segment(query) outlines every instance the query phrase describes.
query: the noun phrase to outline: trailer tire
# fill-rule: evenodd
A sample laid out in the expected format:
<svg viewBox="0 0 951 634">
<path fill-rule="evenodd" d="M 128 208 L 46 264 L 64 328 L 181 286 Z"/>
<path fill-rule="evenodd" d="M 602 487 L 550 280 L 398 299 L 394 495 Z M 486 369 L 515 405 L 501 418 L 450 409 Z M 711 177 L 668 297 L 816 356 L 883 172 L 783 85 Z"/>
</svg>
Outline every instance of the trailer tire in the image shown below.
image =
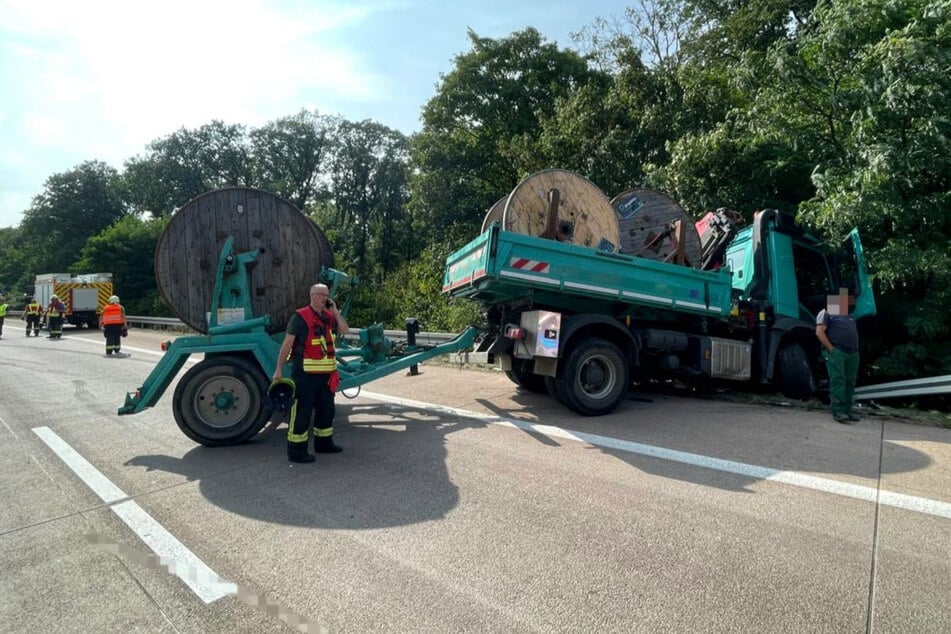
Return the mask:
<svg viewBox="0 0 951 634">
<path fill-rule="evenodd" d="M 173 404 L 173 415 L 181 431 L 192 440 L 208 447 L 233 445 L 245 442 L 258 433 L 267 421 L 269 411 L 263 404 L 268 388 L 267 379 L 258 367 L 245 359 L 233 356 L 207 358 L 188 370 L 179 382 L 175 390 Z"/>
<path fill-rule="evenodd" d="M 816 392 L 816 382 L 807 353 L 801 344 L 797 342 L 791 342 L 786 344 L 779 350 L 777 359 L 778 363 L 780 386 L 783 394 L 789 398 L 800 400 L 807 400 Z"/>
<path fill-rule="evenodd" d="M 629 389 L 630 373 L 627 361 L 619 348 L 607 339 L 593 338 L 580 341 L 559 364 L 557 391 L 567 406 L 578 413 L 588 416 L 597 416 L 610 413 L 623 401 Z"/>
<path fill-rule="evenodd" d="M 512 370 L 505 371 L 506 376 L 514 383 L 518 386 L 530 392 L 543 394 L 547 392 L 544 376 L 535 374 L 528 369 L 529 362 L 522 360 L 514 360 Z"/>
</svg>

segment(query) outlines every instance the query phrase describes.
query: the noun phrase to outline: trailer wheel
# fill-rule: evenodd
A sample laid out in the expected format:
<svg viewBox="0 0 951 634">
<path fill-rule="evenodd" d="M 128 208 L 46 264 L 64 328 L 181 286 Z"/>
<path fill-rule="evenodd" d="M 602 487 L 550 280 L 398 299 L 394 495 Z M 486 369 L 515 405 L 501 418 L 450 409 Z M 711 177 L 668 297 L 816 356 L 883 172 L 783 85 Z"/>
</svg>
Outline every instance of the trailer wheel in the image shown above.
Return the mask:
<svg viewBox="0 0 951 634">
<path fill-rule="evenodd" d="M 505 371 L 506 376 L 514 383 L 518 386 L 534 393 L 541 393 L 543 394 L 547 392 L 544 376 L 539 375 L 532 373 L 528 367 L 530 362 L 523 360 L 514 360 L 512 370 Z"/>
<path fill-rule="evenodd" d="M 789 342 L 779 350 L 777 359 L 778 363 L 780 386 L 783 394 L 789 398 L 804 400 L 808 399 L 816 392 L 816 382 L 808 356 L 801 344 L 797 342 Z"/>
<path fill-rule="evenodd" d="M 228 356 L 206 359 L 188 370 L 179 382 L 174 393 L 173 408 L 174 417 L 182 432 L 192 440 L 209 447 L 239 444 L 247 441 L 261 430 L 268 418 L 268 411 L 263 405 L 268 386 L 267 379 L 257 366 L 239 357 Z"/>
<path fill-rule="evenodd" d="M 630 379 L 628 365 L 624 356 L 615 344 L 600 337 L 581 341 L 567 356 L 559 368 L 557 383 L 557 391 L 567 406 L 579 413 L 588 416 L 595 416 L 607 414 L 616 409 L 627 393 Z"/>
</svg>

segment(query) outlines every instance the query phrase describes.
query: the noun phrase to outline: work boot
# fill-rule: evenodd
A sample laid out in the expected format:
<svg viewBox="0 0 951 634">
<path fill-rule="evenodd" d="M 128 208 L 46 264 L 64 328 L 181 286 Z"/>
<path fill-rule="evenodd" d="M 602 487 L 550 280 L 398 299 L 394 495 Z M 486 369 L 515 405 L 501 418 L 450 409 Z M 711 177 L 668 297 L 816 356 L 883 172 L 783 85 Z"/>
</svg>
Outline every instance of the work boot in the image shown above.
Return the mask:
<svg viewBox="0 0 951 634">
<path fill-rule="evenodd" d="M 334 444 L 332 436 L 326 437 L 314 437 L 314 449 L 315 453 L 340 453 L 343 449 L 341 446 Z"/>
<path fill-rule="evenodd" d="M 315 456 L 308 453 L 307 443 L 291 443 L 289 442 L 287 446 L 287 454 L 289 462 L 302 463 L 311 463 L 316 460 Z"/>
</svg>

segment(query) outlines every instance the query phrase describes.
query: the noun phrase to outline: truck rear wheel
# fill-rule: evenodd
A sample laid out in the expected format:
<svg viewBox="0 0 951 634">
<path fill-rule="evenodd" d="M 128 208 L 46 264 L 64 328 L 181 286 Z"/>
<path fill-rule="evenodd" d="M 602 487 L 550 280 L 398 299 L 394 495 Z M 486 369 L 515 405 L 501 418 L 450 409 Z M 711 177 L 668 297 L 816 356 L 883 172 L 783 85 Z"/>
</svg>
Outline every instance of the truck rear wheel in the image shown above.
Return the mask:
<svg viewBox="0 0 951 634">
<path fill-rule="evenodd" d="M 791 342 L 786 344 L 779 350 L 777 359 L 781 389 L 784 395 L 790 398 L 801 400 L 807 400 L 813 395 L 816 389 L 815 379 L 807 353 L 799 342 Z"/>
<path fill-rule="evenodd" d="M 512 365 L 512 370 L 505 371 L 506 376 L 515 384 L 531 392 L 545 394 L 547 390 L 544 376 L 535 374 L 529 369 L 530 361 L 518 359 L 514 359 Z"/>
<path fill-rule="evenodd" d="M 243 358 L 229 356 L 206 359 L 188 370 L 179 382 L 174 393 L 173 408 L 174 417 L 182 432 L 192 440 L 209 447 L 239 444 L 247 441 L 261 430 L 268 418 L 268 411 L 263 405 L 268 386 L 267 379 L 258 367 Z"/>
<path fill-rule="evenodd" d="M 596 416 L 610 413 L 617 407 L 627 394 L 630 378 L 628 365 L 624 356 L 615 344 L 600 338 L 581 340 L 568 354 L 559 366 L 557 385 L 557 395 L 568 407 L 581 414 L 588 416 Z"/>
</svg>

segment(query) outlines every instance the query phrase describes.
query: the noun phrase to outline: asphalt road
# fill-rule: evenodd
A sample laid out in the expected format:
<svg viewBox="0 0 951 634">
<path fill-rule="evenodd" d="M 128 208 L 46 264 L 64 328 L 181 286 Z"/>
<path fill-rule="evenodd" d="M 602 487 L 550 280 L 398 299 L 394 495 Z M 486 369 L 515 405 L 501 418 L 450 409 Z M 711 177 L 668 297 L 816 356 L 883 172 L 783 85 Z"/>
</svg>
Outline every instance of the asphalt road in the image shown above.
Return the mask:
<svg viewBox="0 0 951 634">
<path fill-rule="evenodd" d="M 418 377 L 397 373 L 366 386 L 357 399 L 338 398 L 337 440 L 346 450 L 310 465 L 288 465 L 284 451 L 285 426 L 271 425 L 247 446 L 213 449 L 197 446 L 180 433 L 171 414 L 172 387 L 155 408 L 133 416 L 116 416 L 125 392 L 140 385 L 157 361 L 159 334 L 135 331 L 124 342 L 129 359 L 106 358 L 99 333 L 69 330 L 62 341 L 25 337 L 9 320 L 0 343 L 0 565 L 0 631 L 138 631 L 551 632 L 556 631 L 951 632 L 951 432 L 872 416 L 853 426 L 840 426 L 820 411 L 721 402 L 658 394 L 637 394 L 610 417 L 580 418 L 546 397 L 518 391 L 503 375 L 425 364 Z"/>
</svg>

